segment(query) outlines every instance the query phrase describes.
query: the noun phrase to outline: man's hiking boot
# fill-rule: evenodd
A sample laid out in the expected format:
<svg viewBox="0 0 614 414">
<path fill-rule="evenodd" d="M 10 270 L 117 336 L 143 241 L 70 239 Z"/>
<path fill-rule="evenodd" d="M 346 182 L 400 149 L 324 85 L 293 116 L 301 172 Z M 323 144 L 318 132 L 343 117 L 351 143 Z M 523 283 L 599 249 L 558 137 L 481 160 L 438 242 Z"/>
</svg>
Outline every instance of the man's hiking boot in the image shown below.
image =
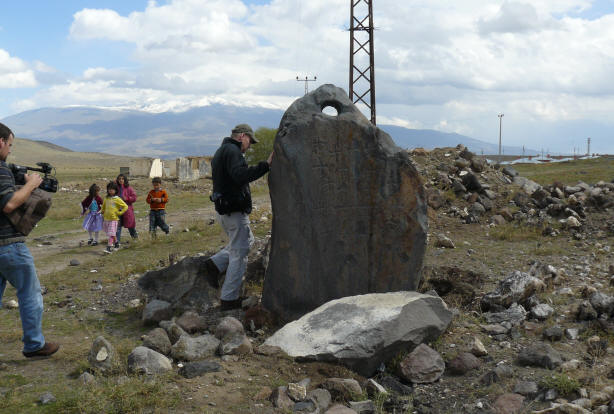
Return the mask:
<svg viewBox="0 0 614 414">
<path fill-rule="evenodd" d="M 28 352 L 23 352 L 23 354 L 26 358 L 39 357 L 47 357 L 52 355 L 60 349 L 60 344 L 50 342 L 46 342 L 44 346 L 40 349 L 36 351 Z"/>
<path fill-rule="evenodd" d="M 205 275 L 210 286 L 214 288 L 219 288 L 219 283 L 220 273 L 217 267 L 213 261 L 209 258 L 204 261 Z"/>
</svg>

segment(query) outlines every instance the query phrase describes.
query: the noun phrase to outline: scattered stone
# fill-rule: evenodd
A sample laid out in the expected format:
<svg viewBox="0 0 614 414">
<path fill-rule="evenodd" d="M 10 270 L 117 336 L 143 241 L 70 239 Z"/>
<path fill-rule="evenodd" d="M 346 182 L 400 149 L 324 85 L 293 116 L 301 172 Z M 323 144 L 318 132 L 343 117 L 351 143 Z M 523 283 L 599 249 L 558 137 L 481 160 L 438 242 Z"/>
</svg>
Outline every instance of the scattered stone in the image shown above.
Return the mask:
<svg viewBox="0 0 614 414">
<path fill-rule="evenodd" d="M 293 412 L 296 413 L 306 413 L 311 414 L 315 412 L 317 413 L 317 405 L 314 401 L 310 400 L 305 400 L 307 401 L 300 401 L 295 403 L 293 408 Z"/>
<path fill-rule="evenodd" d="M 69 265 L 72 266 L 79 266 L 81 264 L 79 260 L 75 259 L 71 259 Z"/>
<path fill-rule="evenodd" d="M 307 398 L 315 402 L 319 409 L 322 411 L 326 410 L 330 405 L 332 401 L 332 397 L 330 392 L 323 388 L 317 388 L 307 393 Z"/>
<path fill-rule="evenodd" d="M 133 299 L 128 302 L 126 306 L 129 308 L 134 309 L 135 309 L 141 306 L 142 304 L 141 300 L 137 298 L 138 299 Z"/>
<path fill-rule="evenodd" d="M 518 271 L 514 271 L 509 276 L 502 280 L 494 291 L 484 295 L 480 303 L 482 310 L 487 311 L 491 310 L 498 311 L 509 308 L 514 303 L 520 303 L 531 296 L 544 290 L 546 286 L 543 281 L 526 273 Z"/>
<path fill-rule="evenodd" d="M 373 398 L 378 396 L 380 394 L 387 394 L 386 388 L 373 379 L 368 379 L 366 383 L 365 388 L 369 397 Z"/>
<path fill-rule="evenodd" d="M 591 295 L 589 300 L 591 304 L 599 316 L 599 314 L 613 315 L 614 311 L 614 297 L 604 294 L 600 292 L 596 292 Z"/>
<path fill-rule="evenodd" d="M 584 301 L 579 304 L 576 314 L 576 319 L 579 321 L 588 321 L 597 319 L 598 316 L 597 313 L 589 301 Z"/>
<path fill-rule="evenodd" d="M 552 342 L 561 340 L 563 336 L 563 329 L 559 326 L 553 326 L 548 328 L 543 331 L 543 337 L 548 340 Z"/>
<path fill-rule="evenodd" d="M 272 356 L 273 355 L 282 355 L 286 353 L 280 348 L 281 347 L 263 344 L 263 345 L 258 346 L 255 351 L 257 354 L 262 355 Z"/>
<path fill-rule="evenodd" d="M 171 303 L 165 301 L 154 299 L 145 306 L 142 316 L 142 320 L 144 324 L 157 324 L 162 321 L 170 319 L 172 317 L 172 313 Z"/>
<path fill-rule="evenodd" d="M 537 411 L 533 411 L 532 414 L 591 414 L 591 411 L 583 408 L 577 405 L 570 403 L 564 403 L 560 404 L 553 404 L 553 407 L 546 409 Z"/>
<path fill-rule="evenodd" d="M 95 377 L 91 374 L 88 372 L 83 372 L 79 377 L 78 379 L 80 383 L 84 384 L 82 385 L 87 385 L 95 382 Z"/>
<path fill-rule="evenodd" d="M 514 326 L 518 325 L 523 322 L 526 318 L 527 313 L 522 305 L 517 305 L 519 304 L 515 303 L 507 309 L 503 311 L 499 312 L 486 312 L 482 315 L 489 324 L 497 324 L 508 323 Z"/>
<path fill-rule="evenodd" d="M 171 370 L 172 366 L 170 360 L 162 354 L 145 347 L 139 346 L 132 351 L 128 357 L 128 371 L 131 373 L 151 375 L 154 374 L 160 374 Z"/>
<path fill-rule="evenodd" d="M 581 365 L 581 361 L 574 359 L 570 360 L 563 363 L 562 363 L 560 367 L 561 371 L 564 372 L 573 371 L 579 369 Z"/>
<path fill-rule="evenodd" d="M 431 383 L 437 381 L 443 374 L 445 368 L 445 364 L 440 354 L 425 344 L 420 344 L 409 354 L 401 361 L 400 366 L 402 378 L 413 383 Z"/>
<path fill-rule="evenodd" d="M 382 374 L 377 377 L 379 382 L 385 389 L 391 393 L 400 395 L 404 396 L 405 395 L 410 395 L 412 392 L 412 388 L 402 383 L 392 376 Z"/>
<path fill-rule="evenodd" d="M 13 299 L 10 300 L 3 304 L 3 308 L 4 307 L 8 309 L 17 309 L 19 306 L 17 301 Z"/>
<path fill-rule="evenodd" d="M 289 410 L 294 406 L 294 402 L 288 397 L 287 392 L 287 387 L 281 386 L 272 391 L 270 398 L 270 400 L 274 406 L 283 410 Z"/>
<path fill-rule="evenodd" d="M 478 337 L 474 337 L 472 343 L 471 342 L 470 352 L 474 355 L 478 357 L 480 357 L 488 355 L 488 352 L 485 347 L 481 341 Z"/>
<path fill-rule="evenodd" d="M 329 378 L 323 382 L 321 386 L 325 389 L 329 391 L 331 395 L 334 400 L 341 399 L 339 400 L 349 401 L 354 399 L 362 394 L 362 390 L 359 384 L 355 379 L 347 378 Z"/>
<path fill-rule="evenodd" d="M 577 340 L 579 336 L 580 330 L 577 328 L 566 328 L 564 332 L 565 333 L 565 337 L 570 340 Z"/>
<path fill-rule="evenodd" d="M 510 332 L 511 327 L 506 327 L 499 324 L 491 324 L 487 325 L 480 325 L 480 328 L 485 332 L 491 335 L 504 335 Z"/>
<path fill-rule="evenodd" d="M 171 342 L 171 344 L 175 344 L 179 339 L 183 335 L 188 335 L 180 326 L 176 324 L 174 320 L 170 321 L 161 321 L 159 324 L 160 327 L 166 331 L 169 338 Z"/>
<path fill-rule="evenodd" d="M 176 323 L 186 332 L 191 334 L 204 332 L 207 328 L 206 319 L 197 313 L 193 311 L 185 311 L 180 317 L 176 319 Z"/>
<path fill-rule="evenodd" d="M 520 413 L 523 407 L 524 399 L 523 395 L 511 393 L 507 393 L 498 397 L 495 401 L 493 405 L 495 409 L 498 414 L 513 414 Z"/>
<path fill-rule="evenodd" d="M 477 369 L 480 365 L 480 361 L 477 357 L 470 353 L 461 353 L 455 358 L 448 362 L 447 367 L 448 372 L 453 375 L 465 375 L 469 370 Z"/>
<path fill-rule="evenodd" d="M 245 334 L 243 327 L 240 321 L 232 317 L 224 317 L 219 322 L 215 330 L 215 337 L 220 340 L 219 347 L 219 351 L 220 355 L 236 355 L 251 354 L 253 351 L 251 343 Z"/>
<path fill-rule="evenodd" d="M 516 384 L 513 391 L 515 394 L 519 394 L 528 398 L 532 399 L 536 397 L 539 391 L 538 384 L 533 381 L 523 381 Z"/>
<path fill-rule="evenodd" d="M 329 302 L 298 320 L 286 325 L 265 341 L 265 345 L 279 346 L 290 356 L 313 360 L 337 361 L 350 367 L 360 374 L 367 377 L 372 376 L 381 363 L 395 356 L 401 347 L 412 348 L 423 342 L 434 340 L 444 331 L 450 322 L 452 315 L 441 298 L 414 292 L 392 292 L 381 294 L 371 294 L 342 298 Z M 382 326 L 395 326 L 395 329 L 382 330 Z"/>
<path fill-rule="evenodd" d="M 38 402 L 42 405 L 50 404 L 51 403 L 56 402 L 56 397 L 50 392 L 46 392 L 40 396 Z"/>
<path fill-rule="evenodd" d="M 355 402 L 351 401 L 347 404 L 349 404 L 349 408 L 353 410 L 355 413 L 360 414 L 375 414 L 375 406 L 372 400 L 364 400 L 363 401 Z"/>
<path fill-rule="evenodd" d="M 179 369 L 179 374 L 188 379 L 203 375 L 210 372 L 217 372 L 221 370 L 221 366 L 217 362 L 211 361 L 198 361 L 194 362 L 188 362 L 184 364 L 182 368 Z"/>
<path fill-rule="evenodd" d="M 441 234 L 437 234 L 435 244 L 436 247 L 448 248 L 452 249 L 456 248 L 452 240 L 443 234 L 439 233 Z"/>
<path fill-rule="evenodd" d="M 88 355 L 88 361 L 93 368 L 104 373 L 110 373 L 115 371 L 119 366 L 119 362 L 117 358 L 117 353 L 111 343 L 101 336 L 98 336 L 94 341 Z"/>
<path fill-rule="evenodd" d="M 170 353 L 172 344 L 165 330 L 161 328 L 155 328 L 147 334 L 143 336 L 143 346 L 151 349 L 164 355 L 168 355 Z"/>
<path fill-rule="evenodd" d="M 531 317 L 538 320 L 543 320 L 541 321 L 548 319 L 554 312 L 554 310 L 550 305 L 546 304 L 538 304 L 531 309 L 530 313 Z"/>
<path fill-rule="evenodd" d="M 540 343 L 535 345 L 529 346 L 521 350 L 518 355 L 517 361 L 520 366 L 532 366 L 541 367 L 549 369 L 554 369 L 562 364 L 562 359 L 559 353 L 547 344 Z"/>
<path fill-rule="evenodd" d="M 289 383 L 287 387 L 287 393 L 290 398 L 296 402 L 305 400 L 307 393 L 306 387 L 302 385 L 295 383 Z"/>
<path fill-rule="evenodd" d="M 186 334 L 184 334 L 179 339 L 171 348 L 171 355 L 173 359 L 185 361 L 195 361 L 208 358 L 214 355 L 219 346 L 220 341 L 212 335 L 207 334 L 193 338 Z"/>
<path fill-rule="evenodd" d="M 335 404 L 324 413 L 327 414 L 356 414 L 356 411 L 353 410 L 343 405 L 337 404 Z"/>
</svg>

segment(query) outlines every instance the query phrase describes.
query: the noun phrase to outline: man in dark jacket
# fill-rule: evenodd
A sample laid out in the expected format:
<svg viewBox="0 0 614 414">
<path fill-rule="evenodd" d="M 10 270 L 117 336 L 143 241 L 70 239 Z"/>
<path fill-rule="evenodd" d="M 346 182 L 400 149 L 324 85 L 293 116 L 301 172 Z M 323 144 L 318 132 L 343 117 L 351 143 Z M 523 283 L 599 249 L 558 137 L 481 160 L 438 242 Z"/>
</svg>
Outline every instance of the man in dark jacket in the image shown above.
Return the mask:
<svg viewBox="0 0 614 414">
<path fill-rule="evenodd" d="M 225 138 L 211 161 L 213 184 L 213 193 L 211 198 L 218 214 L 218 220 L 229 238 L 228 244 L 219 252 L 204 262 L 209 283 L 214 287 L 219 287 L 219 277 L 225 270 L 226 276 L 221 292 L 221 310 L 229 310 L 241 307 L 240 290 L 247 263 L 247 257 L 253 240 L 253 236 L 249 224 L 249 214 L 252 210 L 252 203 L 249 183 L 258 179 L 268 172 L 272 161 L 273 153 L 269 156 L 267 161 L 261 161 L 255 166 L 249 167 L 243 155 L 252 144 L 258 143 L 250 126 L 246 124 L 239 124 L 232 131 L 231 136 Z"/>
<path fill-rule="evenodd" d="M 13 131 L 0 122 L 0 308 L 7 281 L 16 289 L 23 332 L 22 340 L 24 344 L 22 353 L 26 357 L 46 357 L 55 353 L 59 348 L 59 344 L 46 341 L 42 331 L 43 301 L 39 280 L 37 276 L 33 258 L 25 243 L 25 235 L 16 230 L 7 216 L 27 201 L 32 193 L 42 183 L 42 178 L 36 174 L 25 174 L 25 182 L 21 188 L 17 189 L 12 171 L 6 160 L 11 151 L 14 139 Z"/>
</svg>

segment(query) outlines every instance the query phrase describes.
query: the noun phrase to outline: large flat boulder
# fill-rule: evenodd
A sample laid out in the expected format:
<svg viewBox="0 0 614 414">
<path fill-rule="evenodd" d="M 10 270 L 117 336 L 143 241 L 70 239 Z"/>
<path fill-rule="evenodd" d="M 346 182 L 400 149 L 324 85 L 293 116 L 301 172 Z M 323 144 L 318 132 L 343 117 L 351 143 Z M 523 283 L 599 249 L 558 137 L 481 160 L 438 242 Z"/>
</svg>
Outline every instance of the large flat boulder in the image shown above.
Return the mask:
<svg viewBox="0 0 614 414">
<path fill-rule="evenodd" d="M 174 310 L 195 310 L 202 313 L 217 304 L 217 291 L 209 286 L 206 277 L 206 269 L 203 264 L 207 256 L 194 256 L 185 258 L 165 268 L 153 270 L 144 273 L 138 281 L 138 286 L 151 297 L 159 300 L 169 302 Z"/>
<path fill-rule="evenodd" d="M 295 321 L 284 326 L 266 341 L 265 345 L 279 347 L 290 356 L 307 360 L 330 361 L 344 364 L 362 375 L 369 377 L 373 375 L 380 364 L 395 356 L 402 349 L 412 349 L 421 343 L 435 339 L 444 332 L 452 318 L 452 313 L 448 310 L 446 305 L 439 297 L 426 295 L 415 292 L 394 292 L 383 294 L 371 294 L 348 297 L 331 301 Z"/>
<path fill-rule="evenodd" d="M 369 122 L 349 99 L 343 90 L 332 85 L 323 85 L 291 105 L 282 118 L 274 144 L 275 161 L 269 174 L 269 184 L 273 213 L 271 251 L 264 284 L 263 305 L 284 321 L 293 320 L 333 299 L 368 293 L 415 290 L 420 280 L 427 232 L 427 204 L 422 182 L 406 151 L 396 146 L 390 136 Z M 330 116 L 321 111 L 328 106 L 336 108 L 338 116 Z"/>
</svg>

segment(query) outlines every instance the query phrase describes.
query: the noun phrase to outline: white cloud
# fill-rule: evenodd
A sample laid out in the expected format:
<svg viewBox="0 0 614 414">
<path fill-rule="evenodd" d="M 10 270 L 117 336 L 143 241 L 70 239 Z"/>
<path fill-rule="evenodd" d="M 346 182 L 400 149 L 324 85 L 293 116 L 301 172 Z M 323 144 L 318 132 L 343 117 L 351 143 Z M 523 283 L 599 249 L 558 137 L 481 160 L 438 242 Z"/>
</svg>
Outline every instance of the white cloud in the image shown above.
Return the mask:
<svg viewBox="0 0 614 414">
<path fill-rule="evenodd" d="M 25 62 L 20 59 L 15 57 L 11 57 L 7 51 L 0 49 L 0 88 L 16 88 L 33 87 L 37 85 L 37 82 L 33 70 L 28 67 Z"/>
<path fill-rule="evenodd" d="M 614 110 L 614 84 L 610 80 L 614 67 L 614 14 L 590 20 L 573 17 L 594 5 L 592 0 L 467 0 L 460 2 L 445 0 L 380 0 L 374 4 L 378 119 L 398 125 L 441 129 L 482 137 L 489 136 L 491 118 L 500 112 L 506 112 L 506 121 L 521 120 L 552 122 L 580 119 L 602 119 Z M 170 0 L 161 5 L 151 0 L 143 10 L 124 15 L 109 9 L 84 9 L 74 14 L 69 38 L 76 42 L 101 41 L 105 44 L 121 42 L 132 47 L 133 68 L 117 67 L 111 62 L 104 67 L 92 67 L 55 83 L 20 102 L 21 106 L 75 104 L 129 107 L 156 111 L 176 109 L 212 102 L 283 107 L 302 94 L 303 84 L 295 81 L 295 76 L 318 76 L 316 84 L 333 83 L 347 89 L 349 41 L 348 25 L 349 5 L 346 0 L 271 0 L 268 4 L 248 6 L 240 0 Z M 46 68 L 37 64 L 34 72 L 18 59 L 22 69 L 6 73 L 0 69 L 0 84 L 33 85 Z"/>
</svg>

